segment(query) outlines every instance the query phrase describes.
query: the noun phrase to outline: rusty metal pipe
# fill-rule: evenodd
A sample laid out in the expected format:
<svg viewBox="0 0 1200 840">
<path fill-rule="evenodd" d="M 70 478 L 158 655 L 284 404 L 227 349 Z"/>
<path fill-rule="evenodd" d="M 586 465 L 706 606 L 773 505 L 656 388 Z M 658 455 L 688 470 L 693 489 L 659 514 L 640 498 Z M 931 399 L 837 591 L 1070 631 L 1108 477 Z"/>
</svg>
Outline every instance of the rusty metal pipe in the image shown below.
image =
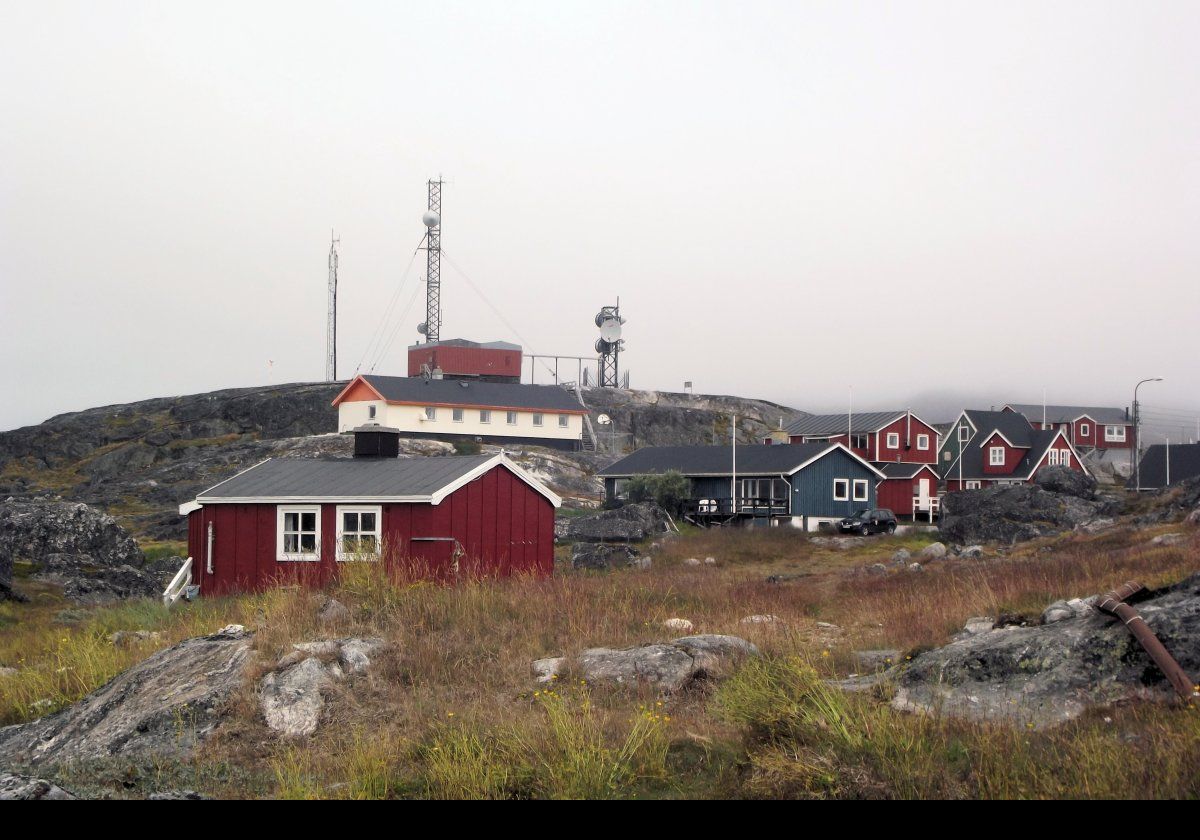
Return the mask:
<svg viewBox="0 0 1200 840">
<path fill-rule="evenodd" d="M 1119 618 L 1163 673 L 1181 698 L 1189 699 L 1197 695 L 1196 685 L 1193 681 L 1166 649 L 1135 608 L 1124 602 L 1129 598 L 1146 588 L 1140 583 L 1128 582 L 1115 590 L 1100 597 L 1095 606 L 1100 611 Z"/>
</svg>

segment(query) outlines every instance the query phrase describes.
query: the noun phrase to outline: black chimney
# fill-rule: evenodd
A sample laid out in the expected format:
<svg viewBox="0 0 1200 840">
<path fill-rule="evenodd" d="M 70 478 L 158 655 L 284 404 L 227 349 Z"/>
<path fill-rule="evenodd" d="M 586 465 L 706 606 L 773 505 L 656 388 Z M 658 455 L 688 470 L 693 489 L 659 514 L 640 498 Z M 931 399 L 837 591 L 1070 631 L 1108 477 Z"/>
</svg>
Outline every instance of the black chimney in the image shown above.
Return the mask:
<svg viewBox="0 0 1200 840">
<path fill-rule="evenodd" d="M 397 458 L 399 453 L 399 441 L 400 433 L 398 429 L 376 425 L 366 425 L 352 429 L 355 441 L 354 448 L 354 458 Z"/>
</svg>

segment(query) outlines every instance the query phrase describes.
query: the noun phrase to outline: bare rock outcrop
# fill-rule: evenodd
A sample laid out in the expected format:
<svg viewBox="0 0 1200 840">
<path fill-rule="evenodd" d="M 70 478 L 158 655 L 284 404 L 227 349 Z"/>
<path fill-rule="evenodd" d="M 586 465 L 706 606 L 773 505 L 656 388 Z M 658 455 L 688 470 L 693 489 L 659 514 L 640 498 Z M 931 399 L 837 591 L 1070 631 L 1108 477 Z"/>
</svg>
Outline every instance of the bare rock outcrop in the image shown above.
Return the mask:
<svg viewBox="0 0 1200 840">
<path fill-rule="evenodd" d="M 48 780 L 5 773 L 0 773 L 0 801 L 38 801 L 42 800 L 53 801 L 75 800 L 77 797 Z"/>
<path fill-rule="evenodd" d="M 887 678 L 895 687 L 894 708 L 978 719 L 1007 719 L 1045 726 L 1071 720 L 1090 707 L 1132 699 L 1165 700 L 1174 696 L 1164 676 L 1119 619 L 1098 612 L 1081 599 L 1052 604 L 1043 616 L 1043 625 L 998 627 L 989 620 L 975 632 L 943 648 L 920 654 L 910 663 L 890 671 Z M 1193 680 L 1200 674 L 1200 577 L 1199 573 L 1166 590 L 1154 593 L 1136 605 L 1146 622 Z"/>
<path fill-rule="evenodd" d="M 699 681 L 724 677 L 740 660 L 760 654 L 756 646 L 740 637 L 712 634 L 683 637 L 670 642 L 650 644 L 621 649 L 593 648 L 582 651 L 576 658 L 562 657 L 538 660 L 532 665 L 541 682 L 545 682 L 569 670 L 590 682 L 633 687 L 645 686 L 665 694 L 677 692 Z"/>
<path fill-rule="evenodd" d="M 242 683 L 243 670 L 251 655 L 250 636 L 233 626 L 215 635 L 190 639 L 149 657 L 74 705 L 36 721 L 0 729 L 0 767 L 46 767 L 118 756 L 183 756 L 217 729 L 222 719 L 222 708 Z"/>
<path fill-rule="evenodd" d="M 659 506 L 648 503 L 626 505 L 622 507 L 572 519 L 566 527 L 565 539 L 569 541 L 600 542 L 639 542 L 671 531 L 668 516 Z"/>
<path fill-rule="evenodd" d="M 5 580 L 10 579 L 12 562 L 32 563 L 35 577 L 62 585 L 67 596 L 77 601 L 89 603 L 136 597 L 152 597 L 162 593 L 162 584 L 156 570 L 146 568 L 146 559 L 129 533 L 107 514 L 86 504 L 39 499 L 22 501 L 10 499 L 0 503 L 0 590 L 6 590 Z"/>
<path fill-rule="evenodd" d="M 962 545 L 990 542 L 1013 543 L 1061 533 L 1114 514 L 1119 504 L 1110 499 L 1087 499 L 1073 494 L 1054 492 L 1037 485 L 1017 484 L 946 494 L 943 500 L 942 520 L 939 525 L 940 534 L 949 544 Z"/>
</svg>

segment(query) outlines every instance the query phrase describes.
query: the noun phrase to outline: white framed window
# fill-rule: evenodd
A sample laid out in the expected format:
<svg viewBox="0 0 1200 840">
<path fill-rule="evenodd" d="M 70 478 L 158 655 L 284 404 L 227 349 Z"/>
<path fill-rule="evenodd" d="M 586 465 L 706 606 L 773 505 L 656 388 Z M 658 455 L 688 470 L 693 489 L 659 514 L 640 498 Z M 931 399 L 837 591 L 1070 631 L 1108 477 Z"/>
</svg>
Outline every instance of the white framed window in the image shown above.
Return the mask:
<svg viewBox="0 0 1200 840">
<path fill-rule="evenodd" d="M 1070 467 L 1071 465 L 1071 454 L 1069 450 L 1060 450 L 1060 465 Z"/>
<path fill-rule="evenodd" d="M 961 444 L 969 441 L 971 436 L 969 425 L 964 424 L 959 426 L 958 433 L 958 439 Z"/>
<path fill-rule="evenodd" d="M 898 433 L 888 433 L 886 439 L 886 448 L 891 449 L 898 449 L 900 444 L 900 437 Z"/>
<path fill-rule="evenodd" d="M 1005 448 L 1001 446 L 989 448 L 989 465 L 994 466 L 1005 466 Z"/>
<path fill-rule="evenodd" d="M 452 411 L 452 422 L 460 423 L 464 421 L 464 409 L 460 408 L 453 408 Z"/>
<path fill-rule="evenodd" d="M 1126 427 L 1122 425 L 1105 425 L 1104 437 L 1106 442 L 1126 442 Z"/>
<path fill-rule="evenodd" d="M 1048 453 L 1048 465 L 1053 466 L 1057 466 L 1059 463 L 1059 450 L 1055 449 L 1051 449 Z"/>
<path fill-rule="evenodd" d="M 853 481 L 853 500 L 865 502 L 869 500 L 869 480 L 857 479 Z"/>
<path fill-rule="evenodd" d="M 541 413 L 533 413 L 533 425 L 537 427 L 541 427 L 544 423 L 544 415 Z"/>
<path fill-rule="evenodd" d="M 480 423 L 485 424 L 491 424 L 491 410 L 484 409 L 479 411 L 479 419 Z"/>
<path fill-rule="evenodd" d="M 967 490 L 976 490 L 981 488 L 981 482 L 977 480 L 971 481 L 966 481 L 965 485 Z"/>
<path fill-rule="evenodd" d="M 569 415 L 558 415 L 558 426 L 561 428 L 569 428 Z"/>
<path fill-rule="evenodd" d="M 869 440 L 867 434 L 855 434 L 850 437 L 850 449 L 865 450 L 869 448 Z"/>
<path fill-rule="evenodd" d="M 321 526 L 321 506 L 277 506 L 277 560 L 281 562 L 320 562 Z"/>
<path fill-rule="evenodd" d="M 507 425 L 513 426 L 517 425 L 517 421 L 518 413 L 515 411 L 508 411 L 506 414 L 506 419 Z"/>
<path fill-rule="evenodd" d="M 1086 423 L 1081 423 L 1079 426 L 1079 434 L 1081 438 L 1090 437 L 1091 431 L 1090 424 Z"/>
<path fill-rule="evenodd" d="M 930 447 L 930 437 L 926 434 L 919 434 L 917 437 L 917 446 L 918 450 L 928 450 Z"/>
<path fill-rule="evenodd" d="M 377 406 L 373 405 L 368 405 L 368 419 L 376 419 L 377 413 Z"/>
<path fill-rule="evenodd" d="M 943 454 L 943 458 L 944 462 L 950 462 L 952 459 L 952 453 L 950 450 L 946 450 Z"/>
<path fill-rule="evenodd" d="M 337 506 L 338 531 L 337 536 L 337 562 L 344 562 L 363 559 L 374 559 L 378 557 L 381 541 L 381 525 L 382 513 L 381 506 Z"/>
<path fill-rule="evenodd" d="M 849 479 L 838 479 L 834 479 L 833 485 L 834 501 L 849 501 L 850 484 Z"/>
<path fill-rule="evenodd" d="M 424 409 L 424 413 L 425 419 L 431 421 L 435 421 L 437 417 L 437 408 L 433 406 L 426 406 Z"/>
</svg>

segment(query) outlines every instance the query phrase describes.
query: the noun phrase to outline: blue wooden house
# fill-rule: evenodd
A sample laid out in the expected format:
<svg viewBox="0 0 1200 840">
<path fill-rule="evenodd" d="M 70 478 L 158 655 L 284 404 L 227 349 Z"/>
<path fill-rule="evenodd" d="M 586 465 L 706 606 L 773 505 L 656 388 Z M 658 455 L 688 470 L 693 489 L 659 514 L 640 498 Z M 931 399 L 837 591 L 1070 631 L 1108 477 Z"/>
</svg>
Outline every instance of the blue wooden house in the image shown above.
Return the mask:
<svg viewBox="0 0 1200 840">
<path fill-rule="evenodd" d="M 604 480 L 606 500 L 625 498 L 629 481 L 634 477 L 677 471 L 690 480 L 690 496 L 683 511 L 686 518 L 700 525 L 741 519 L 770 524 L 788 523 L 806 530 L 817 530 L 822 523 L 830 523 L 862 509 L 877 507 L 877 486 L 885 477 L 876 467 L 837 442 L 781 445 L 713 446 L 667 446 L 642 448 L 597 473 Z"/>
</svg>

